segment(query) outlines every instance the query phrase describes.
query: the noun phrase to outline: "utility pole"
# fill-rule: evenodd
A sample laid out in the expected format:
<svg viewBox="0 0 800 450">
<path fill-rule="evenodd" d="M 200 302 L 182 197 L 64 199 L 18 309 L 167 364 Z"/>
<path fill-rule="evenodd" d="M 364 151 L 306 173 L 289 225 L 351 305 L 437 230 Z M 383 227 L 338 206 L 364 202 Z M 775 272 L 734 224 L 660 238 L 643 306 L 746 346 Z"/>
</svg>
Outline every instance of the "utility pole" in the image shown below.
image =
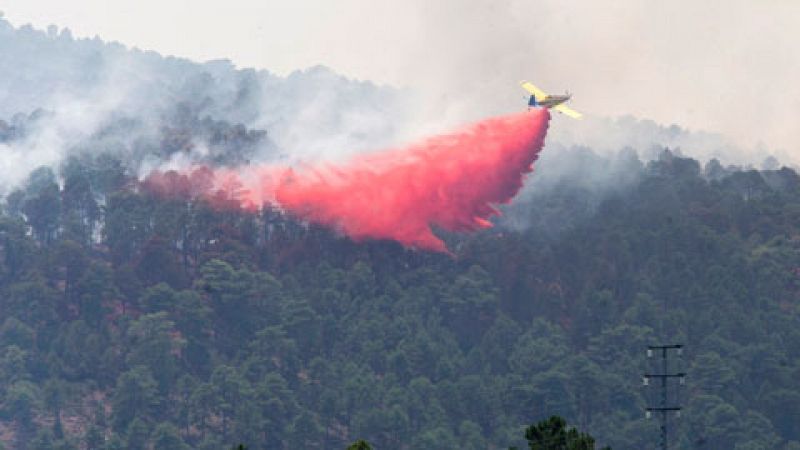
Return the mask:
<svg viewBox="0 0 800 450">
<path fill-rule="evenodd" d="M 648 359 L 653 358 L 656 353 L 660 353 L 661 358 L 659 372 L 644 373 L 643 378 L 643 382 L 644 386 L 649 386 L 651 378 L 660 382 L 659 385 L 660 391 L 659 400 L 657 405 L 649 403 L 646 409 L 646 418 L 651 418 L 653 413 L 659 413 L 660 417 L 660 448 L 663 450 L 668 450 L 668 414 L 674 412 L 678 418 L 680 415 L 681 407 L 677 402 L 678 398 L 675 395 L 675 401 L 671 403 L 668 395 L 669 387 L 669 380 L 678 380 L 680 386 L 685 384 L 686 373 L 682 372 L 670 372 L 670 368 L 668 358 L 670 350 L 674 350 L 678 356 L 682 356 L 683 348 L 683 344 L 672 344 L 668 345 L 654 345 L 648 346 L 647 352 Z"/>
</svg>

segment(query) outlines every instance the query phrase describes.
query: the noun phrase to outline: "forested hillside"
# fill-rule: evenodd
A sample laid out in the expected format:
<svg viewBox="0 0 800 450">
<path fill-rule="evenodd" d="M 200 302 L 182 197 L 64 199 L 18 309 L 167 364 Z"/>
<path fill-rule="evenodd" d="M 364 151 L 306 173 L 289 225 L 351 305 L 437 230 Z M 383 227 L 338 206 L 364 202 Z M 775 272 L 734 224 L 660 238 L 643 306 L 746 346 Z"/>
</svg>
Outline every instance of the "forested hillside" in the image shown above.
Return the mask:
<svg viewBox="0 0 800 450">
<path fill-rule="evenodd" d="M 556 413 L 615 449 L 652 448 L 657 424 L 644 418 L 646 392 L 640 387 L 647 345 L 664 339 L 686 343 L 684 414 L 675 424 L 681 448 L 800 449 L 800 331 L 798 327 L 800 275 L 800 178 L 793 170 L 729 171 L 712 161 L 703 171 L 696 161 L 664 153 L 660 159 L 646 164 L 628 158 L 637 181 L 600 199 L 583 189 L 558 186 L 513 205 L 518 231 L 502 227 L 472 236 L 446 236 L 455 256 L 406 250 L 391 242 L 353 243 L 328 231 L 298 223 L 268 208 L 254 215 L 216 198 L 214 207 L 190 194 L 165 199 L 154 196 L 110 156 L 72 158 L 56 173 L 44 168 L 33 173 L 24 186 L 7 197 L 0 227 L 0 334 L 1 438 L 9 448 L 222 448 L 241 442 L 254 449 L 301 448 L 339 449 L 362 437 L 379 449 L 523 448 L 524 427 Z M 542 223 L 563 223 L 560 233 L 546 232 Z M 525 229 L 517 225 L 526 214 L 532 219 Z"/>
<path fill-rule="evenodd" d="M 671 426 L 671 439 L 679 449 L 800 450 L 800 176 L 772 160 L 761 171 L 684 158 L 674 145 L 689 155 L 723 151 L 717 137 L 630 118 L 614 121 L 587 117 L 585 128 L 555 128 L 525 188 L 491 229 L 471 235 L 442 235 L 453 255 L 408 250 L 393 242 L 353 242 L 331 230 L 300 222 L 268 206 L 256 212 L 242 210 L 230 191 L 207 196 L 211 171 L 166 174 L 171 196 L 141 181 L 150 169 L 191 166 L 238 167 L 265 161 L 292 161 L 378 148 L 404 134 L 398 90 L 346 79 L 319 67 L 281 77 L 219 61 L 200 64 L 90 39 L 74 39 L 68 30 L 17 28 L 0 19 L 0 384 L 0 441 L 9 449 L 225 449 L 242 443 L 250 449 L 343 449 L 359 438 L 383 449 L 428 450 L 526 448 L 525 427 L 556 414 L 615 449 L 651 449 L 657 441 L 657 421 L 645 419 L 644 409 L 654 392 L 642 386 L 647 344 L 680 342 L 687 350 L 676 364 L 689 375 L 679 397 L 685 411 Z"/>
<path fill-rule="evenodd" d="M 52 26 L 45 32 L 26 26 L 15 28 L 0 14 L 0 151 L 0 192 L 20 183 L 26 175 L 40 165 L 57 166 L 68 156 L 107 153 L 122 161 L 130 172 L 146 172 L 163 164 L 241 164 L 251 161 L 295 162 L 302 159 L 343 157 L 354 152 L 384 147 L 396 137 L 399 118 L 405 114 L 397 90 L 346 78 L 320 65 L 280 77 L 265 70 L 238 69 L 227 59 L 200 63 L 103 41 L 99 38 L 75 39 L 69 30 Z"/>
</svg>

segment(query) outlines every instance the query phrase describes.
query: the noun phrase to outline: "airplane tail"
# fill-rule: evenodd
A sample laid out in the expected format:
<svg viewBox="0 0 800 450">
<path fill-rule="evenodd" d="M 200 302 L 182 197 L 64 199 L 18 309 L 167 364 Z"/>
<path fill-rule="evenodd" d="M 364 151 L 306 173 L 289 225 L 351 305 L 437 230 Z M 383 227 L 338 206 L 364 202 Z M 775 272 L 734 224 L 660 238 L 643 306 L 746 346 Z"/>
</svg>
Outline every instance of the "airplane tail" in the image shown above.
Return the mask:
<svg viewBox="0 0 800 450">
<path fill-rule="evenodd" d="M 529 101 L 528 103 L 528 107 L 535 107 L 538 105 L 536 99 L 535 95 L 530 95 Z"/>
</svg>

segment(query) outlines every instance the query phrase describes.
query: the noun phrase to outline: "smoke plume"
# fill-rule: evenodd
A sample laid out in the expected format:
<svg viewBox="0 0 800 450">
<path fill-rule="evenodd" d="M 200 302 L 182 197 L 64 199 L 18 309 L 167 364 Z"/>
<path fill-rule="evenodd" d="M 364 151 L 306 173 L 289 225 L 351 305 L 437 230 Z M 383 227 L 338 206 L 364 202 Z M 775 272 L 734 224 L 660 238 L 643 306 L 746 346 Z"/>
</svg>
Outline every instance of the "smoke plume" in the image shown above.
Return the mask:
<svg viewBox="0 0 800 450">
<path fill-rule="evenodd" d="M 524 174 L 529 173 L 543 145 L 550 117 L 548 110 L 535 110 L 483 120 L 449 134 L 439 135 L 405 147 L 361 155 L 342 165 L 305 166 L 292 168 L 264 165 L 239 171 L 203 169 L 185 178 L 186 182 L 177 183 L 175 174 L 152 173 L 144 183 L 157 193 L 186 195 L 197 186 L 214 185 L 212 204 L 224 204 L 219 198 L 234 199 L 241 207 L 256 207 L 266 204 L 275 204 L 297 218 L 331 227 L 358 241 L 373 239 L 392 239 L 408 247 L 447 252 L 444 242 L 434 234 L 433 227 L 458 233 L 490 227 L 489 218 L 500 213 L 494 206 L 509 202 L 522 186 Z M 219 197 L 220 190 L 229 194 Z"/>
</svg>

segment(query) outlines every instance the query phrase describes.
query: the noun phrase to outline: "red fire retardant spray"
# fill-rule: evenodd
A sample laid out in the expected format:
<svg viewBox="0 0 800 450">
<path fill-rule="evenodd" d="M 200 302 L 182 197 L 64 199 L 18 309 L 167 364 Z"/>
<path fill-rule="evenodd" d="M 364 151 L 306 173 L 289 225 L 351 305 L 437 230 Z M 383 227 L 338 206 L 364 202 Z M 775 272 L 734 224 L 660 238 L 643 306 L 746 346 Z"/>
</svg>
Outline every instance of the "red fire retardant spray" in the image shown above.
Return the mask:
<svg viewBox="0 0 800 450">
<path fill-rule="evenodd" d="M 203 190 L 203 186 L 214 186 L 201 194 L 214 204 L 254 208 L 267 203 L 274 204 L 299 219 L 331 227 L 355 240 L 390 239 L 409 247 L 434 251 L 447 252 L 445 245 L 432 231 L 432 227 L 455 232 L 467 232 L 490 227 L 489 218 L 500 213 L 494 206 L 510 202 L 522 186 L 524 176 L 530 172 L 543 146 L 550 117 L 547 109 L 534 109 L 530 111 L 482 120 L 451 133 L 435 136 L 407 146 L 361 155 L 344 164 L 288 168 L 271 165 L 248 167 L 241 170 L 201 168 L 188 175 L 154 172 L 145 179 L 144 185 L 157 193 L 174 196 L 177 191 Z"/>
</svg>

